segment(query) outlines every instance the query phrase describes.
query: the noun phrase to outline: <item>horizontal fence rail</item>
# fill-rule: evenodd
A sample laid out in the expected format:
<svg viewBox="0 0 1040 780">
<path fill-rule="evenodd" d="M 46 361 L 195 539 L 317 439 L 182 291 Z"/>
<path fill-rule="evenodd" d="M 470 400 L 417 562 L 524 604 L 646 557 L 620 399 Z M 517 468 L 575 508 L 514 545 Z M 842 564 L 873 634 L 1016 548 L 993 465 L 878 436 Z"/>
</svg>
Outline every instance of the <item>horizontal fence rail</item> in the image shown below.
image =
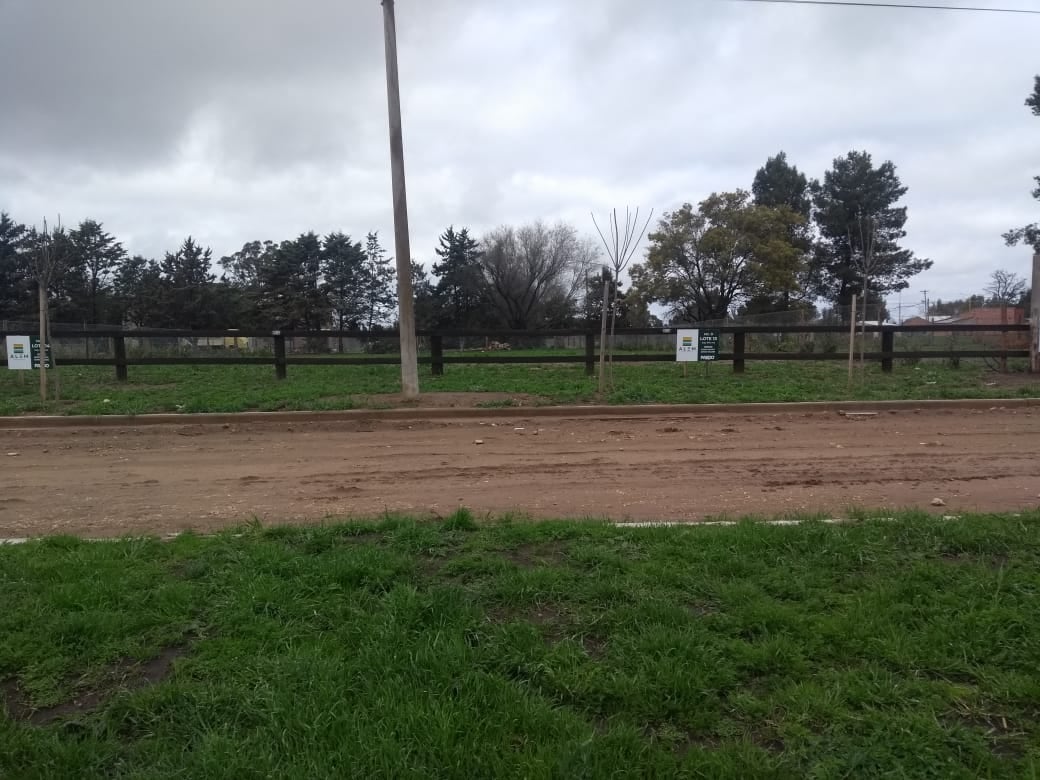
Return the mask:
<svg viewBox="0 0 1040 780">
<path fill-rule="evenodd" d="M 274 365 L 276 378 L 285 379 L 290 365 L 398 365 L 401 359 L 396 354 L 353 357 L 340 353 L 292 355 L 286 346 L 300 340 L 327 348 L 336 340 L 352 339 L 364 344 L 398 339 L 398 332 L 262 330 L 181 330 L 97 328 L 88 330 L 54 327 L 51 340 L 84 340 L 85 344 L 109 342 L 111 357 L 92 356 L 80 357 L 55 358 L 63 366 L 114 366 L 117 380 L 127 381 L 129 366 L 182 365 Z M 587 374 L 594 374 L 600 351 L 599 332 L 586 329 L 565 329 L 530 331 L 502 329 L 476 330 L 417 330 L 417 335 L 427 343 L 429 355 L 420 355 L 418 363 L 431 366 L 432 375 L 442 375 L 449 364 L 584 364 Z M 1029 349 L 1009 346 L 1009 336 L 1015 335 L 1015 341 L 1028 342 L 1029 324 L 1006 323 L 989 325 L 955 324 L 856 326 L 856 337 L 864 334 L 881 349 L 856 350 L 853 357 L 880 363 L 883 371 L 891 372 L 895 360 L 982 358 L 1001 360 L 1030 357 Z M 720 351 L 716 361 L 731 362 L 736 373 L 744 372 L 747 361 L 848 361 L 848 351 L 761 351 L 748 349 L 748 335 L 795 336 L 839 334 L 846 345 L 851 326 L 838 324 L 754 325 L 728 324 L 709 327 L 732 336 L 732 351 Z M 510 354 L 508 349 L 482 351 L 478 354 L 445 354 L 445 340 L 484 339 L 526 343 L 569 338 L 581 341 L 574 354 Z M 616 337 L 662 337 L 662 346 L 655 351 L 614 353 L 613 361 L 624 363 L 675 361 L 674 351 L 663 342 L 663 337 L 674 337 L 677 329 L 708 326 L 689 325 L 617 330 Z M 987 334 L 988 340 L 1002 342 L 991 348 L 981 348 L 976 344 L 948 348 L 895 350 L 896 334 L 928 335 Z M 135 343 L 144 339 L 168 339 L 196 348 L 214 348 L 212 355 L 135 355 L 128 353 L 128 341 Z M 241 354 L 241 340 L 270 340 L 271 348 L 263 354 Z M 8 335 L 32 335 L 0 331 L 0 342 Z M 198 344 L 216 339 L 231 343 Z"/>
</svg>

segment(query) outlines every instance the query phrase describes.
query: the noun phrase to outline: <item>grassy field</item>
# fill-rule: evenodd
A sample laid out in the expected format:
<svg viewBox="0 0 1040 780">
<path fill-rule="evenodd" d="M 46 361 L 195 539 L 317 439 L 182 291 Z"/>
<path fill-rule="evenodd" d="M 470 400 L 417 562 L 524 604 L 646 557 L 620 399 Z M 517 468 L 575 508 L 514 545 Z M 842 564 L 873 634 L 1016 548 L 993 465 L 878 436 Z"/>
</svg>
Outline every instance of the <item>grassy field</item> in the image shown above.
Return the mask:
<svg viewBox="0 0 1040 780">
<path fill-rule="evenodd" d="M 92 543 L 61 537 L 0 549 L 0 690 L 7 714 L 0 717 L 0 778 L 635 777 L 1037 777 L 1040 772 L 1040 513 L 943 521 L 916 514 L 851 524 L 620 529 L 601 523 L 499 521 L 479 526 L 462 510 L 441 522 L 389 518 L 378 522 L 290 529 L 247 527 L 238 535 Z"/>
<path fill-rule="evenodd" d="M 141 414 L 151 412 L 230 412 L 252 410 L 327 410 L 391 404 L 380 395 L 399 392 L 399 368 L 392 365 L 365 366 L 289 366 L 287 381 L 275 381 L 271 366 L 168 366 L 130 367 L 128 384 L 116 382 L 112 368 L 66 366 L 60 369 L 61 401 L 40 405 L 35 373 L 0 370 L 0 415 L 47 412 L 65 414 Z M 892 374 L 883 374 L 878 366 L 869 366 L 849 390 L 845 365 L 838 362 L 749 363 L 745 374 L 735 376 L 729 364 L 692 366 L 686 379 L 676 363 L 616 364 L 614 388 L 605 400 L 614 404 L 790 401 L 1032 397 L 1040 396 L 1040 378 L 1021 373 L 999 375 L 978 362 L 966 360 L 956 369 L 937 359 L 913 365 L 897 364 Z M 424 392 L 501 393 L 529 396 L 524 404 L 590 403 L 596 400 L 597 379 L 586 376 L 581 364 L 485 365 L 446 365 L 444 376 L 430 377 L 428 367 L 421 367 L 421 384 Z M 487 406 L 510 404 L 508 398 L 485 402 Z"/>
</svg>

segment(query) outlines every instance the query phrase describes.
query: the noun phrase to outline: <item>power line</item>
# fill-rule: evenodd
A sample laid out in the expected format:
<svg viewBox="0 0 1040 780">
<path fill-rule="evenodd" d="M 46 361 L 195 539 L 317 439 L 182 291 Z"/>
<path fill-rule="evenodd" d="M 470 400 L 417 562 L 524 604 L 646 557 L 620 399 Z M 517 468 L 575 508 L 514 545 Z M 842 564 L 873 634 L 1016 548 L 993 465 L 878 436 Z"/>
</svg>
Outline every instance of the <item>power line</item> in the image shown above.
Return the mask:
<svg viewBox="0 0 1040 780">
<path fill-rule="evenodd" d="M 868 2 L 861 0 L 728 0 L 734 2 L 783 4 L 796 5 L 813 5 L 903 9 L 959 11 L 1040 15 L 1040 10 L 1012 8 L 977 7 L 930 4 L 900 3 Z"/>
</svg>

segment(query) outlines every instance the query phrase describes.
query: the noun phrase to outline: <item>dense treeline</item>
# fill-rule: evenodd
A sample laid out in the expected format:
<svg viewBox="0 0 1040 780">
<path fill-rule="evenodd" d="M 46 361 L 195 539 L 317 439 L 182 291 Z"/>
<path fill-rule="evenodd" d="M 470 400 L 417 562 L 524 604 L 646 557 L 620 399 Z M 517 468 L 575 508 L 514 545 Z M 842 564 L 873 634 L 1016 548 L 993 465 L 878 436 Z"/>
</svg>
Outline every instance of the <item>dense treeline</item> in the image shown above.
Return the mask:
<svg viewBox="0 0 1040 780">
<path fill-rule="evenodd" d="M 86 220 L 73 229 L 56 228 L 48 233 L 49 246 L 62 270 L 50 287 L 51 320 L 59 323 L 114 324 L 164 328 L 274 328 L 362 330 L 371 331 L 394 325 L 397 316 L 396 267 L 374 232 L 359 241 L 340 231 L 321 236 L 312 232 L 282 242 L 253 241 L 219 260 L 191 237 L 158 260 L 128 254 L 119 240 L 95 220 Z M 431 274 L 413 261 L 412 272 L 419 326 L 463 328 L 490 327 L 536 328 L 572 325 L 599 316 L 596 294 L 587 294 L 597 270 L 595 248 L 569 225 L 534 224 L 499 228 L 479 243 L 464 229 L 448 228 L 441 236 Z M 40 250 L 43 239 L 35 229 L 15 222 L 7 213 L 0 213 L 0 320 L 33 320 L 37 315 L 36 285 L 32 267 L 33 253 Z"/>
<path fill-rule="evenodd" d="M 233 253 L 215 261 L 211 251 L 190 237 L 159 261 L 127 253 L 120 241 L 95 220 L 86 220 L 73 229 L 56 228 L 48 233 L 49 248 L 62 270 L 50 287 L 51 321 L 72 324 L 111 324 L 161 328 L 334 329 L 374 331 L 395 325 L 397 313 L 396 265 L 374 232 L 359 241 L 340 231 L 321 236 L 311 231 L 286 241 L 250 241 Z M 418 327 L 464 328 L 501 327 L 524 329 L 572 326 L 600 320 L 602 284 L 595 245 L 570 225 L 537 222 L 517 227 L 503 226 L 477 242 L 466 229 L 449 228 L 441 235 L 430 273 L 420 263 L 411 263 Z M 0 213 L 0 320 L 32 320 L 37 316 L 36 287 L 32 271 L 33 253 L 41 250 L 43 239 L 35 229 L 14 222 L 7 213 Z M 625 304 L 623 290 L 618 300 L 624 326 L 653 323 L 646 308 Z"/>
<path fill-rule="evenodd" d="M 720 320 L 732 315 L 774 312 L 814 312 L 817 302 L 844 311 L 854 294 L 862 298 L 866 286 L 870 318 L 883 316 L 883 295 L 906 288 L 911 277 L 932 265 L 901 246 L 908 210 L 897 204 L 906 192 L 891 161 L 876 166 L 867 152 L 854 151 L 837 159 L 821 180 L 810 180 L 780 152 L 759 169 L 749 188 L 719 193 L 663 214 L 649 237 L 644 261 L 630 267 L 631 289 L 619 288 L 613 303 L 619 328 L 656 324 L 650 306 L 663 306 L 670 321 Z M 285 241 L 253 240 L 221 259 L 190 237 L 158 259 L 129 254 L 118 238 L 93 219 L 43 235 L 0 213 L 0 321 L 36 318 L 36 302 L 32 260 L 45 241 L 63 271 L 50 283 L 51 321 L 60 323 L 113 324 L 166 328 L 335 329 L 373 331 L 394 325 L 397 317 L 396 265 L 373 232 L 360 239 L 342 232 L 306 233 Z M 599 323 L 605 279 L 614 282 L 597 243 L 570 224 L 538 222 L 517 226 L 501 226 L 476 239 L 466 228 L 448 227 L 440 237 L 432 265 L 411 264 L 418 327 L 535 329 Z"/>
</svg>

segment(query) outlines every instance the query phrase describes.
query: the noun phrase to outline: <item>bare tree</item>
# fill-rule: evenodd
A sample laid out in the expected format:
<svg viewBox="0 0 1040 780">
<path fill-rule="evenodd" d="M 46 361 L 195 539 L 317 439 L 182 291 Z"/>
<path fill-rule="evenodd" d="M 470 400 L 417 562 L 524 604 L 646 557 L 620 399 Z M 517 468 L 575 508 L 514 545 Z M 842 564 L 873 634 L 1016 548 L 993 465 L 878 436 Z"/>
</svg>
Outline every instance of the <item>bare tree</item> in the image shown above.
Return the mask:
<svg viewBox="0 0 1040 780">
<path fill-rule="evenodd" d="M 989 283 L 984 290 L 991 295 L 991 300 L 1003 309 L 1010 305 L 1017 303 L 1025 289 L 1026 281 L 1016 273 L 1001 269 L 992 272 Z"/>
<path fill-rule="evenodd" d="M 593 212 L 591 216 L 612 267 L 612 287 L 609 304 L 610 308 L 610 332 L 609 345 L 601 345 L 601 350 L 606 346 L 610 369 L 610 380 L 613 385 L 613 359 L 618 301 L 618 290 L 620 274 L 626 267 L 637 250 L 646 232 L 653 215 L 652 209 L 640 229 L 639 224 L 639 206 L 633 214 L 627 206 L 624 227 L 620 225 L 616 208 L 612 210 L 607 219 L 607 235 L 600 227 Z M 603 300 L 603 307 L 607 306 L 609 301 Z M 601 390 L 603 385 L 603 376 L 600 380 Z"/>
<path fill-rule="evenodd" d="M 571 312 L 575 298 L 583 286 L 585 272 L 594 259 L 595 253 L 589 242 L 580 239 L 575 229 L 564 222 L 549 226 L 540 221 L 519 227 L 503 226 L 488 233 L 482 241 L 481 269 L 491 302 L 499 311 L 501 318 L 508 327 L 521 330 L 552 322 Z"/>
<path fill-rule="evenodd" d="M 1025 289 L 1025 280 L 1017 274 L 1003 269 L 999 269 L 992 272 L 989 285 L 984 290 L 991 295 L 991 301 L 999 306 L 1001 314 L 1001 324 L 1007 324 L 1007 312 L 1008 306 L 1017 303 Z M 1000 371 L 1007 373 L 1007 356 L 1000 356 Z M 1001 335 L 1002 349 L 1007 350 L 1007 332 L 1002 330 Z"/>
</svg>

